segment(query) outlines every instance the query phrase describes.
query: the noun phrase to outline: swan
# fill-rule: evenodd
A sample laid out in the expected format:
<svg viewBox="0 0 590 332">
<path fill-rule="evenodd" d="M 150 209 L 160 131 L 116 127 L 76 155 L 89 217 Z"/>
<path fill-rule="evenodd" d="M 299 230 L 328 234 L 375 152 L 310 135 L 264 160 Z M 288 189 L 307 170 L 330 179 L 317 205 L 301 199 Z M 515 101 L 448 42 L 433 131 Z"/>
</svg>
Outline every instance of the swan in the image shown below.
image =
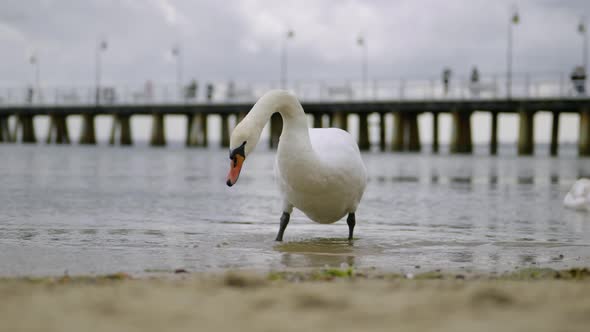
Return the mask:
<svg viewBox="0 0 590 332">
<path fill-rule="evenodd" d="M 353 233 L 356 222 L 355 213 L 365 190 L 367 179 L 367 174 L 356 140 L 346 131 L 335 128 L 309 128 L 306 115 L 301 105 L 295 96 L 284 90 L 271 90 L 262 96 L 232 132 L 230 139 L 230 170 L 228 174 L 226 184 L 231 187 L 236 183 L 245 160 L 254 149 L 258 142 L 262 131 L 272 114 L 279 112 L 283 120 L 283 129 L 279 140 L 274 167 L 275 178 L 278 183 L 282 200 L 282 213 L 276 241 L 282 241 L 284 232 L 288 224 L 293 208 L 297 208 L 313 221 L 323 224 L 333 223 L 348 215 L 349 241 L 353 240 Z"/>
<path fill-rule="evenodd" d="M 581 178 L 575 182 L 570 190 L 566 195 L 563 202 L 564 206 L 575 209 L 580 210 L 590 210 L 590 180 L 585 178 Z"/>
</svg>

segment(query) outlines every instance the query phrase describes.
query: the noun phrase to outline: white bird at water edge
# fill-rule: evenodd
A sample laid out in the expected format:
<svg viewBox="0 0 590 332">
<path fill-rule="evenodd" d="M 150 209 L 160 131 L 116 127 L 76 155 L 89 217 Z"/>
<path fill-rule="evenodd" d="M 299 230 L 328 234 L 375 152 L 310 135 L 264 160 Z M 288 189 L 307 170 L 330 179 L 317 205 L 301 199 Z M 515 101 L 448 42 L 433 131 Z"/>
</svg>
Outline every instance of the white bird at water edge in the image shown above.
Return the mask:
<svg viewBox="0 0 590 332">
<path fill-rule="evenodd" d="M 563 202 L 564 206 L 574 209 L 579 210 L 590 210 L 590 179 L 582 178 L 575 182 L 570 190 L 566 195 Z"/>
<path fill-rule="evenodd" d="M 284 232 L 288 224 L 293 208 L 297 208 L 313 221 L 324 224 L 334 223 L 346 215 L 349 229 L 349 240 L 353 239 L 353 233 L 356 222 L 355 213 L 363 195 L 367 181 L 367 173 L 356 140 L 346 131 L 335 128 L 309 128 L 307 118 L 301 105 L 296 97 L 286 91 L 274 90 L 268 92 L 260 98 L 247 115 L 233 130 L 230 140 L 230 154 L 231 164 L 226 184 L 232 187 L 237 181 L 245 159 L 253 151 L 259 140 L 262 130 L 273 114 L 279 112 L 283 120 L 283 129 L 280 137 L 275 160 L 275 173 L 282 199 L 282 215 L 280 219 L 280 228 L 275 240 L 282 241 Z"/>
</svg>

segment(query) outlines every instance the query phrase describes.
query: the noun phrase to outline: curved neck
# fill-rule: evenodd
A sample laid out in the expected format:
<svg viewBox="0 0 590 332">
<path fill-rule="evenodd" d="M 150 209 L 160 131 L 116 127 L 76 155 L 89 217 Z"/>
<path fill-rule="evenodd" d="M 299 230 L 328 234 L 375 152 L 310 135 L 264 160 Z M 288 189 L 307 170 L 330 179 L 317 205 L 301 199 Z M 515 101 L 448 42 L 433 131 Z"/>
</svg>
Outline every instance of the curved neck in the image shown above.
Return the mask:
<svg viewBox="0 0 590 332">
<path fill-rule="evenodd" d="M 283 120 L 283 126 L 277 150 L 276 163 L 282 180 L 293 186 L 304 188 L 322 186 L 324 176 L 318 174 L 324 172 L 321 160 L 314 150 L 311 143 L 307 117 L 301 105 L 295 97 L 285 91 L 277 90 L 267 93 L 257 102 L 242 122 L 238 125 L 240 131 L 250 132 L 249 140 L 258 143 L 262 130 L 273 114 L 279 112 Z M 231 143 L 232 146 L 239 146 L 240 140 Z M 250 152 L 248 143 L 246 149 L 246 155 Z"/>
<path fill-rule="evenodd" d="M 282 143 L 290 143 L 297 144 L 298 149 L 305 148 L 311 150 L 311 146 L 307 118 L 299 101 L 292 95 L 285 91 L 278 90 L 270 92 L 261 97 L 244 119 L 244 125 L 249 127 L 256 131 L 258 138 L 264 127 L 269 121 L 272 115 L 277 112 L 280 113 L 283 120 L 283 126 L 279 148 L 281 148 Z"/>
</svg>

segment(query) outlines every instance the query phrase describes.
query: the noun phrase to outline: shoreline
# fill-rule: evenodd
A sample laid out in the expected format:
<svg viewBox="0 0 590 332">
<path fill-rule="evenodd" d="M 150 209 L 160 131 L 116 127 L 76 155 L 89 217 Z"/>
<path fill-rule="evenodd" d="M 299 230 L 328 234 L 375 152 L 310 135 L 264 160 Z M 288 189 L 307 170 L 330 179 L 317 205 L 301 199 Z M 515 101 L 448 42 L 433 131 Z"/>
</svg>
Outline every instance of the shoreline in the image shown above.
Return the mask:
<svg viewBox="0 0 590 332">
<path fill-rule="evenodd" d="M 344 265 L 340 267 L 326 266 L 322 268 L 290 268 L 265 270 L 261 269 L 224 269 L 208 271 L 190 271 L 180 268 L 174 270 L 156 269 L 148 269 L 141 273 L 128 273 L 123 271 L 103 274 L 75 274 L 71 275 L 66 272 L 62 275 L 40 275 L 0 276 L 0 282 L 24 282 L 39 283 L 86 282 L 133 280 L 150 280 L 158 279 L 163 280 L 188 279 L 192 278 L 205 279 L 222 279 L 229 275 L 253 276 L 270 281 L 280 280 L 294 282 L 330 281 L 338 279 L 363 280 L 389 280 L 396 279 L 419 280 L 441 279 L 446 280 L 458 279 L 463 280 L 491 280 L 514 281 L 553 280 L 590 280 L 590 267 L 570 267 L 562 269 L 528 266 L 517 268 L 510 272 L 482 271 L 471 269 L 423 269 L 418 266 L 413 272 L 381 270 L 375 267 L 365 268 L 357 268 Z"/>
<path fill-rule="evenodd" d="M 326 268 L 317 270 L 279 271 L 268 273 L 240 271 L 227 271 L 223 273 L 172 273 L 138 278 L 122 273 L 100 276 L 70 276 L 39 278 L 0 278 L 0 330 L 87 331 L 123 330 L 128 331 L 179 331 L 210 330 L 255 331 L 304 331 L 321 330 L 352 331 L 418 330 L 457 331 L 490 330 L 585 331 L 590 323 L 590 268 L 578 268 L 565 270 L 529 269 L 499 276 L 477 274 L 463 275 L 433 272 L 409 276 L 372 270 L 358 271 L 351 268 L 337 269 Z"/>
</svg>

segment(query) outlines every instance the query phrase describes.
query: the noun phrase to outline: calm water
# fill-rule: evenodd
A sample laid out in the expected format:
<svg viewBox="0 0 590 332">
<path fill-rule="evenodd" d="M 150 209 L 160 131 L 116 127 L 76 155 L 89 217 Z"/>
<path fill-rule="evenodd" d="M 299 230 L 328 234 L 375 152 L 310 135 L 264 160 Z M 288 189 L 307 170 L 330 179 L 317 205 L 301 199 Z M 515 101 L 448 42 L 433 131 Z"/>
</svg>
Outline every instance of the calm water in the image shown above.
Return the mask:
<svg viewBox="0 0 590 332">
<path fill-rule="evenodd" d="M 160 149 L 137 146 L 132 148 L 0 145 L 0 275 L 45 275 L 101 273 L 120 271 L 138 273 L 184 268 L 191 271 L 208 271 L 229 268 L 267 269 L 332 266 L 344 263 L 393 271 L 417 271 L 441 268 L 452 270 L 470 269 L 501 272 L 524 266 L 564 267 L 590 265 L 590 214 L 562 209 L 562 198 L 577 177 L 590 174 L 590 160 L 567 156 L 556 159 L 541 156 L 532 158 L 472 156 L 442 156 L 368 153 L 363 156 L 369 170 L 370 178 L 365 197 L 357 213 L 356 242 L 351 246 L 346 243 L 347 227 L 344 220 L 332 225 L 317 225 L 296 211 L 285 234 L 285 244 L 274 243 L 281 211 L 272 171 L 274 153 L 260 147 L 248 160 L 237 185 L 229 189 L 224 183 L 229 161 L 226 150 L 185 149 L 181 147 Z"/>
</svg>

